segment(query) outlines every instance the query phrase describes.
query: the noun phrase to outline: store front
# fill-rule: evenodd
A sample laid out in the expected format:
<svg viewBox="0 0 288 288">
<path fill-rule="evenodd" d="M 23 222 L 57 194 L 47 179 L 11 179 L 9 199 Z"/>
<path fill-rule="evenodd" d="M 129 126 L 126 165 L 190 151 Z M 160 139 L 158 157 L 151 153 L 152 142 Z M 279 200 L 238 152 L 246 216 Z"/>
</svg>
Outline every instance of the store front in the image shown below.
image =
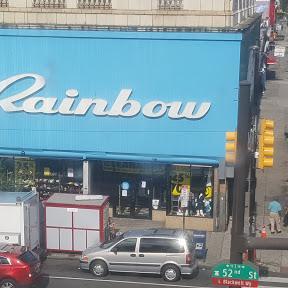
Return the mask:
<svg viewBox="0 0 288 288">
<path fill-rule="evenodd" d="M 213 167 L 196 167 L 189 165 L 174 164 L 176 165 L 129 162 L 98 161 L 94 167 L 96 171 L 94 179 L 95 193 L 103 193 L 110 196 L 111 205 L 114 217 L 122 217 L 152 219 L 152 210 L 164 211 L 166 215 L 183 216 L 184 212 L 186 217 L 191 216 L 213 218 Z M 188 195 L 182 195 L 185 187 L 189 190 Z"/>
<path fill-rule="evenodd" d="M 122 217 L 138 219 L 152 219 L 152 211 L 161 211 L 170 216 L 200 217 L 213 218 L 213 188 L 214 178 L 213 167 L 206 167 L 176 164 L 158 164 L 134 162 L 104 161 L 93 161 L 92 177 L 94 189 L 92 194 L 102 194 L 110 196 L 110 207 L 113 212 L 113 217 Z M 83 172 L 82 161 L 62 159 L 43 159 L 0 157 L 0 191 L 31 191 L 34 187 L 39 194 L 40 200 L 45 200 L 54 193 L 83 194 Z M 189 192 L 185 195 L 186 188 Z"/>
<path fill-rule="evenodd" d="M 213 231 L 226 229 L 219 226 L 220 219 L 225 219 L 225 135 L 227 131 L 236 131 L 237 119 L 241 49 L 246 49 L 242 44 L 242 34 L 234 31 L 222 33 L 170 32 L 143 32 L 89 31 L 27 29 L 0 29 L 0 40 L 6 45 L 0 45 L 0 60 L 4 68 L 0 70 L 0 191 L 21 190 L 36 188 L 41 198 L 45 199 L 55 192 L 110 195 L 110 211 L 112 216 L 155 220 L 164 222 L 167 227 L 182 227 L 182 217 L 187 218 L 187 228 L 195 228 Z"/>
</svg>

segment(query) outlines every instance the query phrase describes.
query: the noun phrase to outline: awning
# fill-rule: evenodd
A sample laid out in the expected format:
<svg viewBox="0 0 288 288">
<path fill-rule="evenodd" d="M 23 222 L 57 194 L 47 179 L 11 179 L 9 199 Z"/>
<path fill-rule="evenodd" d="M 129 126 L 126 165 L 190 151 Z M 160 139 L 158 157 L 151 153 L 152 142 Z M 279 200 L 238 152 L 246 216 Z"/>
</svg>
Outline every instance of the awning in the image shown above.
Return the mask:
<svg viewBox="0 0 288 288">
<path fill-rule="evenodd" d="M 80 159 L 78 160 L 92 160 L 115 161 L 148 162 L 167 164 L 176 164 L 174 163 L 185 164 L 215 166 L 219 166 L 221 159 L 218 158 L 206 157 L 171 155 L 159 155 L 127 154 L 123 154 L 107 152 L 91 152 L 81 151 L 77 152 L 69 151 L 62 151 L 40 150 L 34 150 L 26 149 L 22 150 L 16 149 L 0 149 L 0 156 L 28 157 L 39 158 Z"/>
</svg>

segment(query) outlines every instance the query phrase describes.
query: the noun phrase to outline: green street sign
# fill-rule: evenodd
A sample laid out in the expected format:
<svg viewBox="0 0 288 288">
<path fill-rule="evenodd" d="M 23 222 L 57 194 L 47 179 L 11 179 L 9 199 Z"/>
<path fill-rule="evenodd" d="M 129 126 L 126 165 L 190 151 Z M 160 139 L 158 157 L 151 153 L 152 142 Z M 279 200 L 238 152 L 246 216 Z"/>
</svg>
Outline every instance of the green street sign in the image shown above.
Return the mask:
<svg viewBox="0 0 288 288">
<path fill-rule="evenodd" d="M 221 263 L 212 268 L 212 282 L 214 285 L 229 286 L 237 286 L 254 287 L 258 287 L 259 274 L 257 268 L 249 265 L 241 264 Z"/>
</svg>

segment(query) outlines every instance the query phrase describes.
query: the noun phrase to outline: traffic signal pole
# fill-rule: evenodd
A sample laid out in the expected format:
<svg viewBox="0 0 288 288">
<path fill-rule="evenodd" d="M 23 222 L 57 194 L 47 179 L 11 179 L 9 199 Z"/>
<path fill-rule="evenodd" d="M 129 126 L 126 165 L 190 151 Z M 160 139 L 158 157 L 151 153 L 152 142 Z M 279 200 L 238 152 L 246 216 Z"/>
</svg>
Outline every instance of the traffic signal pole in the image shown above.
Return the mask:
<svg viewBox="0 0 288 288">
<path fill-rule="evenodd" d="M 237 138 L 237 150 L 234 174 L 233 197 L 232 225 L 231 236 L 230 262 L 233 264 L 242 264 L 242 255 L 246 248 L 244 234 L 245 197 L 245 187 L 248 171 L 248 132 L 250 128 L 250 82 L 246 81 L 242 81 L 240 84 L 238 111 Z"/>
<path fill-rule="evenodd" d="M 238 111 L 237 138 L 237 147 L 236 160 L 234 174 L 233 197 L 232 225 L 231 236 L 230 262 L 233 264 L 242 264 L 242 254 L 248 249 L 277 250 L 288 250 L 288 243 L 287 238 L 269 238 L 265 239 L 257 237 L 249 237 L 244 234 L 244 228 L 246 180 L 251 162 L 249 161 L 248 144 L 248 133 L 250 129 L 251 121 L 251 115 L 249 103 L 250 99 L 250 83 L 247 81 L 242 81 L 240 85 Z M 262 145 L 263 152 L 260 160 L 259 158 L 257 167 L 261 169 L 273 166 L 273 150 L 274 138 L 273 133 L 274 123 L 272 120 L 262 119 L 260 124 L 261 128 Z M 250 167 L 252 169 L 256 167 Z"/>
</svg>

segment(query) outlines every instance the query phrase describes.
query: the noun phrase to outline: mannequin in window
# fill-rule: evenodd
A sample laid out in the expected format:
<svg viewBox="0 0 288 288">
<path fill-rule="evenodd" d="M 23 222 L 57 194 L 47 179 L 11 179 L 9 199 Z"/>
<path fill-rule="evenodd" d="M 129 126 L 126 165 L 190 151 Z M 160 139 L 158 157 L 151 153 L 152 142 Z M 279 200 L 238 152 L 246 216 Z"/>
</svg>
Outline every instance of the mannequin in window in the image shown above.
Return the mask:
<svg viewBox="0 0 288 288">
<path fill-rule="evenodd" d="M 200 193 L 198 196 L 196 207 L 196 216 L 204 216 L 204 200 L 205 198 L 203 193 Z"/>
<path fill-rule="evenodd" d="M 196 203 L 195 198 L 196 198 L 194 193 L 190 192 L 189 195 L 189 215 L 192 216 L 196 214 Z"/>
</svg>

